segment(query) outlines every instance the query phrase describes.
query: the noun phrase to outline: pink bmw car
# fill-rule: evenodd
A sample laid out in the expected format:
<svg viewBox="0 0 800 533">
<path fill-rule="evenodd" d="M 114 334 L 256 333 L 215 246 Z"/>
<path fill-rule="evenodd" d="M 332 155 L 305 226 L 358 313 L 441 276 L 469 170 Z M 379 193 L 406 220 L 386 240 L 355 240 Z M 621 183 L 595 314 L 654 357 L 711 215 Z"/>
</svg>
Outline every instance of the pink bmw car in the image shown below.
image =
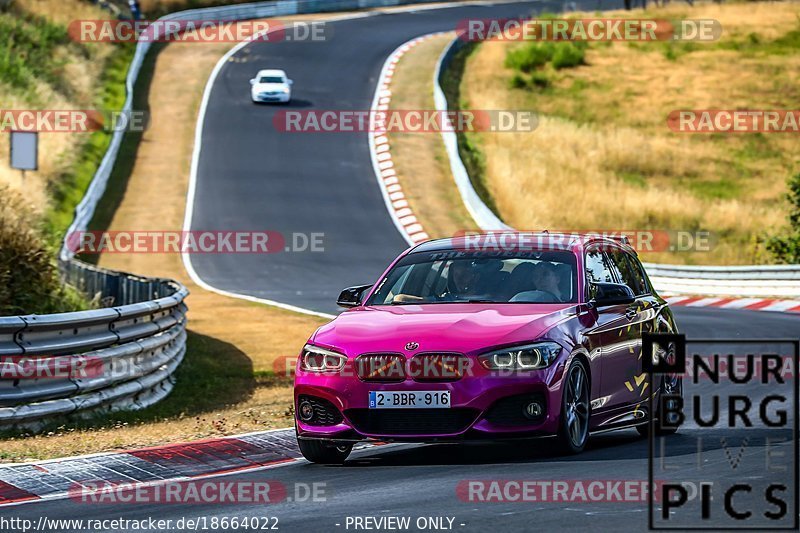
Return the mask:
<svg viewBox="0 0 800 533">
<path fill-rule="evenodd" d="M 662 375 L 653 387 L 642 368 L 641 341 L 643 332 L 678 333 L 668 304 L 656 294 L 634 250 L 623 240 L 590 235 L 505 233 L 429 241 L 412 247 L 395 259 L 376 284 L 354 287 L 342 291 L 337 304 L 350 309 L 316 331 L 304 347 L 297 363 L 294 392 L 297 437 L 301 452 L 310 462 L 343 463 L 355 442 L 365 440 L 433 442 L 549 436 L 555 436 L 564 453 L 579 453 L 584 449 L 590 432 L 635 427 L 645 435 L 649 428 L 648 397 L 653 394 L 681 395 L 682 383 L 679 375 Z M 663 433 L 676 430 L 656 425 Z"/>
</svg>

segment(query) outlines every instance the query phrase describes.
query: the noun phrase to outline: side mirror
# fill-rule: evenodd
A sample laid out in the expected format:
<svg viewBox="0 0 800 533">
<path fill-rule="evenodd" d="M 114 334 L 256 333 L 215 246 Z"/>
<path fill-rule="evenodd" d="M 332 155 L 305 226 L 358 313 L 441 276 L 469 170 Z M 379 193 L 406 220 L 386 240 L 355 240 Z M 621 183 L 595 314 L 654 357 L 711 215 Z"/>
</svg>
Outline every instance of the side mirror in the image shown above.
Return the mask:
<svg viewBox="0 0 800 533">
<path fill-rule="evenodd" d="M 635 295 L 630 287 L 624 284 L 608 283 L 593 283 L 591 286 L 591 302 L 597 307 L 629 304 L 635 302 Z"/>
<path fill-rule="evenodd" d="M 256 79 L 250 79 L 250 83 L 251 85 L 255 85 L 256 81 Z"/>
<path fill-rule="evenodd" d="M 287 79 L 288 86 L 289 85 L 293 85 L 293 80 L 291 79 Z"/>
<path fill-rule="evenodd" d="M 365 292 L 369 290 L 372 286 L 371 284 L 369 285 L 365 285 L 350 287 L 343 290 L 338 297 L 337 304 L 342 307 L 355 307 L 361 304 L 361 299 Z"/>
</svg>

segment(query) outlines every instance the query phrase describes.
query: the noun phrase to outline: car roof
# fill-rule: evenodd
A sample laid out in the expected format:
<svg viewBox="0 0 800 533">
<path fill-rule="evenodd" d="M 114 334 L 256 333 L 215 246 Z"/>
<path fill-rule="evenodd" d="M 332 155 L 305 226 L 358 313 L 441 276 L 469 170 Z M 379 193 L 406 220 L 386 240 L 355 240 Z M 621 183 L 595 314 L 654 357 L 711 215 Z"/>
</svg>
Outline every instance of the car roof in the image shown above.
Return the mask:
<svg viewBox="0 0 800 533">
<path fill-rule="evenodd" d="M 258 71 L 257 76 L 281 76 L 286 77 L 286 74 L 284 70 L 278 69 L 266 69 Z"/>
<path fill-rule="evenodd" d="M 408 253 L 420 253 L 453 250 L 478 251 L 500 251 L 507 250 L 512 251 L 528 249 L 562 250 L 579 253 L 590 244 L 595 242 L 615 244 L 627 250 L 631 250 L 628 240 L 624 235 L 612 236 L 597 233 L 529 232 L 507 231 L 468 232 L 454 237 L 425 241 L 412 248 Z"/>
</svg>

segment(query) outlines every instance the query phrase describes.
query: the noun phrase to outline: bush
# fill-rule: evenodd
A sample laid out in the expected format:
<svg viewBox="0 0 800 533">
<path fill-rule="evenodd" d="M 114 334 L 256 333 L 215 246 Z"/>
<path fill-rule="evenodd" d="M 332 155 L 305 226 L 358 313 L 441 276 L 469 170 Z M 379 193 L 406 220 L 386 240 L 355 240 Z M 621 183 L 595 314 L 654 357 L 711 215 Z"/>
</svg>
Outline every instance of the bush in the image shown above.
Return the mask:
<svg viewBox="0 0 800 533">
<path fill-rule="evenodd" d="M 507 55 L 505 62 L 506 66 L 527 73 L 535 69 L 543 66 L 552 59 L 554 52 L 554 43 L 549 42 L 537 43 L 529 43 L 526 47 L 510 50 Z"/>
<path fill-rule="evenodd" d="M 537 87 L 544 89 L 550 86 L 550 79 L 546 72 L 534 72 L 531 76 L 531 82 Z"/>
<path fill-rule="evenodd" d="M 772 237 L 767 242 L 767 249 L 772 255 L 776 262 L 784 264 L 800 264 L 800 234 L 786 236 Z"/>
<path fill-rule="evenodd" d="M 573 42 L 569 41 L 563 42 L 548 42 L 532 42 L 523 47 L 510 50 L 507 54 L 505 60 L 505 66 L 526 73 L 530 73 L 545 66 L 549 63 L 556 69 L 569 68 L 585 64 L 585 51 L 588 45 L 583 41 Z"/>
<path fill-rule="evenodd" d="M 524 77 L 520 73 L 515 73 L 509 81 L 510 88 L 515 89 L 522 89 L 527 87 L 527 83 Z"/>
<path fill-rule="evenodd" d="M 62 286 L 52 254 L 42 233 L 37 227 L 37 220 L 34 214 L 18 194 L 6 187 L 0 187 L 0 316 L 35 313 L 40 314 L 72 311 L 88 308 L 88 303 L 74 289 Z"/>
<path fill-rule="evenodd" d="M 772 254 L 776 261 L 783 263 L 796 264 L 800 263 L 800 172 L 789 179 L 789 191 L 788 198 L 791 204 L 789 219 L 791 229 L 789 235 L 781 236 L 775 236 L 767 240 L 766 246 L 768 251 Z"/>
<path fill-rule="evenodd" d="M 585 64 L 585 42 L 574 43 L 570 42 L 558 43 L 552 58 L 552 64 L 555 69 L 571 68 L 580 65 Z"/>
</svg>

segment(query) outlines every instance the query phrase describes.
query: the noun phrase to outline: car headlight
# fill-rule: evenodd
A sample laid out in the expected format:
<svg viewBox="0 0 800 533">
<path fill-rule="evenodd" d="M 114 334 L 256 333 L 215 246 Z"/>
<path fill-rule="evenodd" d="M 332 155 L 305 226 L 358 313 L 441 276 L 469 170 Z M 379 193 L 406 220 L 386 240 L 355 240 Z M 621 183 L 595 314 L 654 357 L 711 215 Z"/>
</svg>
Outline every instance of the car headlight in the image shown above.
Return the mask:
<svg viewBox="0 0 800 533">
<path fill-rule="evenodd" d="M 312 345 L 308 344 L 304 346 L 300 359 L 300 366 L 302 370 L 313 372 L 325 372 L 341 370 L 344 366 L 347 359 L 344 355 Z"/>
<path fill-rule="evenodd" d="M 290 91 L 289 88 L 283 88 L 282 91 L 285 94 L 289 94 Z"/>
<path fill-rule="evenodd" d="M 478 357 L 480 364 L 488 370 L 534 370 L 548 367 L 556 358 L 561 350 L 561 346 L 555 342 L 545 341 L 489 352 Z"/>
</svg>

